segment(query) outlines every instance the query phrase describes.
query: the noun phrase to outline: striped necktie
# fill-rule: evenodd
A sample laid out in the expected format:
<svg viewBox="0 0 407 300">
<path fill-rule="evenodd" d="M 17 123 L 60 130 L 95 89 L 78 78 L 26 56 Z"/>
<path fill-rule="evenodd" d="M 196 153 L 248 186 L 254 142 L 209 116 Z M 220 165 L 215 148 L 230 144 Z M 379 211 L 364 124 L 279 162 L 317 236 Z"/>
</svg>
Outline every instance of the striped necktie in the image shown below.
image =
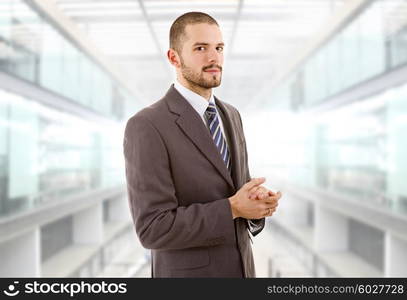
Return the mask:
<svg viewBox="0 0 407 300">
<path fill-rule="evenodd" d="M 209 101 L 209 105 L 205 113 L 207 122 L 210 132 L 215 144 L 217 147 L 223 160 L 225 164 L 230 173 L 231 167 L 230 156 L 227 144 L 225 139 L 223 136 L 219 121 L 219 118 L 216 111 L 215 104 Z"/>
</svg>

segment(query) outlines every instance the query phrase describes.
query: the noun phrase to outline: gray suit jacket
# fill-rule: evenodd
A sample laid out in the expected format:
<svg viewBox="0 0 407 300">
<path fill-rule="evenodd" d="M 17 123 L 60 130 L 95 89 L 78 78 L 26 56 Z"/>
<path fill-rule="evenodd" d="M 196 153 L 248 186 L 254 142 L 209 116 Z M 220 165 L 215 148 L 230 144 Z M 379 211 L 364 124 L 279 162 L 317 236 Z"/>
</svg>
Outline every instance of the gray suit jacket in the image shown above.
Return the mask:
<svg viewBox="0 0 407 300">
<path fill-rule="evenodd" d="M 255 277 L 255 273 L 249 231 L 255 236 L 264 228 L 264 219 L 248 221 L 242 218 L 233 219 L 228 199 L 245 183 L 250 180 L 245 139 L 239 112 L 232 106 L 214 98 L 229 139 L 232 168 L 230 175 L 207 128 L 198 114 L 182 95 L 171 85 L 166 95 L 160 100 L 131 117 L 127 123 L 124 136 L 124 152 L 129 203 L 137 234 L 143 246 L 152 250 L 152 277 Z"/>
</svg>

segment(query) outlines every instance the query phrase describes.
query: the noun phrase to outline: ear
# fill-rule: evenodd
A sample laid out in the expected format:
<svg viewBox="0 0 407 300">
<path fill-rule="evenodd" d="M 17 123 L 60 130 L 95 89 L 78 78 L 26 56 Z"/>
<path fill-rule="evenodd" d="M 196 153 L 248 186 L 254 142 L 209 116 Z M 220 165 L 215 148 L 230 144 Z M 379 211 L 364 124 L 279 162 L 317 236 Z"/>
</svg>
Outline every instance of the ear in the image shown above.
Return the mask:
<svg viewBox="0 0 407 300">
<path fill-rule="evenodd" d="M 170 63 L 177 68 L 179 68 L 181 66 L 180 59 L 178 54 L 175 50 L 170 48 L 167 52 L 167 57 Z"/>
</svg>

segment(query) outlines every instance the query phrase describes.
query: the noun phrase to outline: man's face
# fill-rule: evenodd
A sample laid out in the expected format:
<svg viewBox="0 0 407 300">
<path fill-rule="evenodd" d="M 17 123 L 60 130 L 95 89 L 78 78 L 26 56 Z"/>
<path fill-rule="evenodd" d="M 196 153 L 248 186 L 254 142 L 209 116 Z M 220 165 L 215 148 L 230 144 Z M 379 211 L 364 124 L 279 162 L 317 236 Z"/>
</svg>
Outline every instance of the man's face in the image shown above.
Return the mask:
<svg viewBox="0 0 407 300">
<path fill-rule="evenodd" d="M 181 67 L 180 68 L 181 75 L 192 85 L 196 85 L 206 89 L 219 86 L 221 82 L 223 59 L 223 51 L 224 45 L 222 36 L 219 26 L 212 24 L 200 23 L 202 24 L 187 25 L 185 29 L 185 35 L 180 58 Z"/>
</svg>

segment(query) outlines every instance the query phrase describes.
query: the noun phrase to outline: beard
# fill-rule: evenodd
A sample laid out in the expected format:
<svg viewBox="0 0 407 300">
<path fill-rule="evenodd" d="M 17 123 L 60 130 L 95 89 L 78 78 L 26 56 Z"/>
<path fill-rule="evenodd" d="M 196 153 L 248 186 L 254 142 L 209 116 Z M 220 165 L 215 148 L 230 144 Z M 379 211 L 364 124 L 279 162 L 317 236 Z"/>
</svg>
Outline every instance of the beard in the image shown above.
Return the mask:
<svg viewBox="0 0 407 300">
<path fill-rule="evenodd" d="M 182 58 L 180 59 L 181 65 L 181 72 L 185 80 L 189 82 L 192 86 L 198 86 L 205 89 L 217 87 L 221 84 L 222 72 L 222 67 L 218 65 L 212 65 L 204 67 L 200 73 L 196 72 L 191 68 L 185 65 L 183 60 Z M 215 75 L 210 75 L 211 79 L 206 79 L 204 76 L 204 70 L 208 69 L 212 69 L 210 68 L 217 68 L 220 70 L 219 79 L 217 76 L 219 75 L 213 74 Z"/>
</svg>

